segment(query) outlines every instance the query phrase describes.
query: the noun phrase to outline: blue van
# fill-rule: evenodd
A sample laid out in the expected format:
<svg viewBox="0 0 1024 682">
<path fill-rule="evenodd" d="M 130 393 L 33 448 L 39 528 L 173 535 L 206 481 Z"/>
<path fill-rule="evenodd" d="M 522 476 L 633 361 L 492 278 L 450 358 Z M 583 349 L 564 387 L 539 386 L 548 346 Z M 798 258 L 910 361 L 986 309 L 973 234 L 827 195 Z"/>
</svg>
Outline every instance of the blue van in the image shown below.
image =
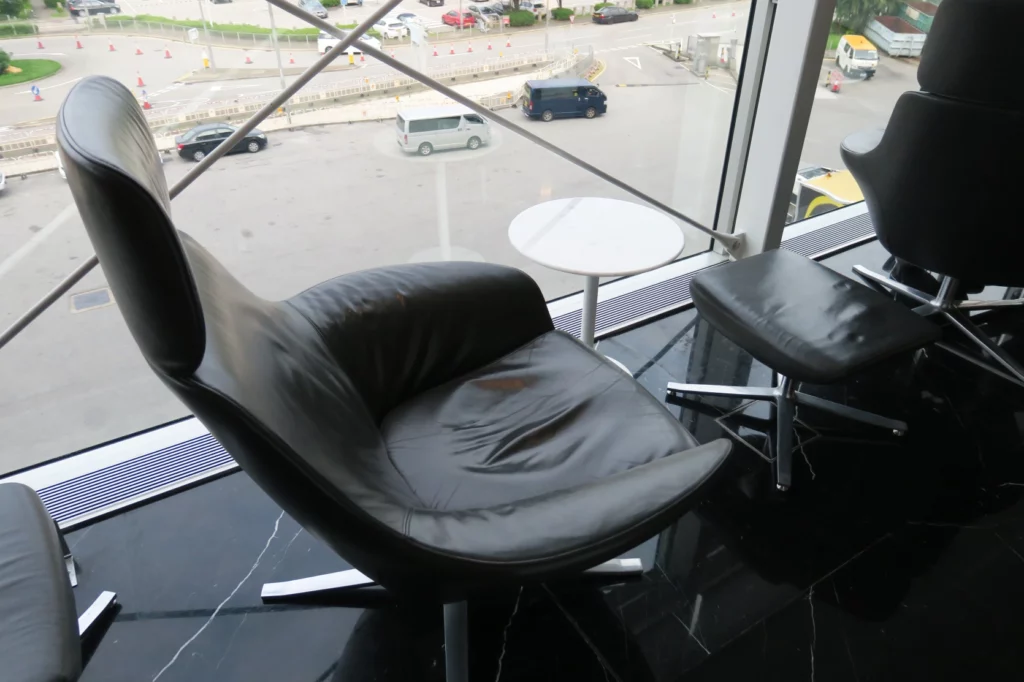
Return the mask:
<svg viewBox="0 0 1024 682">
<path fill-rule="evenodd" d="M 606 96 L 598 87 L 586 79 L 578 78 L 565 79 L 533 80 L 526 82 L 522 104 L 522 111 L 528 117 L 550 121 L 557 117 L 570 117 L 583 116 L 590 119 L 607 112 Z"/>
</svg>

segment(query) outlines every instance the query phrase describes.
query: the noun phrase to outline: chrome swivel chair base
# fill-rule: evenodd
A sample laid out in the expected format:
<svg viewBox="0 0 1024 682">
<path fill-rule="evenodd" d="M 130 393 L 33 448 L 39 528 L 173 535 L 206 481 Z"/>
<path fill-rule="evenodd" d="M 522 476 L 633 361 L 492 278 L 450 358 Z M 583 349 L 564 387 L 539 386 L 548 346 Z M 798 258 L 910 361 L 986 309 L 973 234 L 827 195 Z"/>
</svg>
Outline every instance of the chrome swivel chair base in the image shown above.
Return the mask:
<svg viewBox="0 0 1024 682">
<path fill-rule="evenodd" d="M 939 347 L 993 374 L 1024 387 L 1024 367 L 1018 362 L 971 320 L 969 313 L 977 311 L 1024 308 L 1024 300 L 1018 297 L 986 301 L 958 300 L 954 297 L 958 282 L 953 277 L 945 276 L 941 279 L 938 294 L 932 295 L 856 264 L 853 269 L 868 285 L 883 293 L 896 293 L 919 304 L 914 310 L 923 316 L 940 315 L 950 322 L 983 352 L 983 357 L 974 356 L 945 342 L 936 343 Z M 987 355 L 995 364 L 984 359 Z"/>
<path fill-rule="evenodd" d="M 791 378 L 779 376 L 778 386 L 772 388 L 672 383 L 667 384 L 667 396 L 671 399 L 682 399 L 686 394 L 728 397 L 769 402 L 774 406 L 776 414 L 775 432 L 775 483 L 778 490 L 785 492 L 792 486 L 793 441 L 795 410 L 796 406 L 804 406 L 870 425 L 890 430 L 895 435 L 904 435 L 908 428 L 905 422 L 880 416 L 876 414 L 827 400 L 796 390 Z"/>
<path fill-rule="evenodd" d="M 264 584 L 260 595 L 264 603 L 299 602 L 308 603 L 313 599 L 358 591 L 362 588 L 375 587 L 377 583 L 358 570 L 351 569 L 333 573 L 282 582 Z M 468 682 L 469 676 L 468 651 L 468 607 L 466 601 L 444 604 L 444 631 L 446 670 L 446 682 Z M 640 576 L 643 571 L 642 560 L 635 558 L 621 558 L 607 561 L 583 572 L 583 575 L 614 580 Z"/>
</svg>

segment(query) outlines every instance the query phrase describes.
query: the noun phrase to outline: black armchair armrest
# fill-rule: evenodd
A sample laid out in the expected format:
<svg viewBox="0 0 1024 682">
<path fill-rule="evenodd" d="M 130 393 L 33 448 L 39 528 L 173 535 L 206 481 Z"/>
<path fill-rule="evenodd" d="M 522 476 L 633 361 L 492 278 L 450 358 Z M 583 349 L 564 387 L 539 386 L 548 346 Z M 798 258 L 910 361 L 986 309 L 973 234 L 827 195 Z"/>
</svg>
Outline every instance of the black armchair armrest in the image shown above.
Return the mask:
<svg viewBox="0 0 1024 682">
<path fill-rule="evenodd" d="M 527 274 L 509 267 L 479 263 L 451 262 L 387 267 L 341 276 L 313 287 L 287 301 L 317 329 L 335 359 L 354 382 L 378 421 L 396 405 L 408 398 L 493 361 L 554 328 L 538 285 Z"/>
</svg>

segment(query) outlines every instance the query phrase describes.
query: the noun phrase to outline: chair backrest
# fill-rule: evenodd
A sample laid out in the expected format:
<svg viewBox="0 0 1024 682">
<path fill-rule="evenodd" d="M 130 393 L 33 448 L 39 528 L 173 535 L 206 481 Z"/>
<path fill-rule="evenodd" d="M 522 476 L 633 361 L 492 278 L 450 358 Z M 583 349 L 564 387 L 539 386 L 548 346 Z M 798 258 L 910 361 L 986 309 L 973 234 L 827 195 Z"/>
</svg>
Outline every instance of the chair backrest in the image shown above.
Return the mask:
<svg viewBox="0 0 1024 682">
<path fill-rule="evenodd" d="M 73 86 L 58 115 L 58 142 L 73 195 L 120 310 L 147 361 L 164 382 L 212 432 L 252 479 L 298 522 L 363 571 L 379 580 L 391 573 L 415 573 L 417 552 L 399 530 L 412 493 L 391 472 L 376 419 L 358 388 L 308 319 L 287 302 L 270 302 L 253 295 L 187 234 L 176 231 L 170 217 L 168 197 L 154 142 L 139 105 L 124 86 L 106 77 L 91 77 Z"/>
<path fill-rule="evenodd" d="M 170 218 L 170 203 L 165 179 L 151 131 L 129 90 L 110 78 L 89 78 L 77 84 L 62 106 L 58 116 L 57 139 L 67 179 L 105 273 L 132 334 L 149 362 L 170 375 L 185 375 L 196 369 L 204 353 L 204 331 L 202 310 L 186 256 Z"/>
<path fill-rule="evenodd" d="M 1024 247 L 1024 232 L 1015 220 L 1007 219 L 1020 189 L 1020 160 L 1024 154 L 1024 96 L 1012 86 L 1018 69 L 1008 44 L 997 45 L 1005 26 L 1019 25 L 1024 19 L 1024 3 L 1017 0 L 946 0 L 938 9 L 917 73 L 923 91 L 902 94 L 880 139 L 877 132 L 852 135 L 843 142 L 842 156 L 864 193 L 879 240 L 894 255 L 926 269 L 975 283 L 1011 286 L 1024 282 L 1019 254 Z"/>
</svg>

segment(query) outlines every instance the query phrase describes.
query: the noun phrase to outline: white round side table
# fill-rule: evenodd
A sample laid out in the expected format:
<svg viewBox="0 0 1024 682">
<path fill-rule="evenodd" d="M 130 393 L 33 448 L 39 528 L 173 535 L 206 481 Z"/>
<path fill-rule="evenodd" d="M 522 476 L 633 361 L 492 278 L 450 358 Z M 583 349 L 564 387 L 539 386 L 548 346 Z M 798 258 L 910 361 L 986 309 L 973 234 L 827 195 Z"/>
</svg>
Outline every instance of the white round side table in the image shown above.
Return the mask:
<svg viewBox="0 0 1024 682">
<path fill-rule="evenodd" d="M 513 246 L 526 257 L 544 266 L 585 277 L 581 335 L 582 342 L 593 349 L 599 279 L 603 276 L 623 276 L 644 272 L 673 261 L 684 249 L 684 237 L 681 229 L 672 218 L 649 207 L 621 200 L 602 198 L 572 198 L 548 201 L 527 209 L 514 218 L 509 228 L 509 238 Z"/>
</svg>

